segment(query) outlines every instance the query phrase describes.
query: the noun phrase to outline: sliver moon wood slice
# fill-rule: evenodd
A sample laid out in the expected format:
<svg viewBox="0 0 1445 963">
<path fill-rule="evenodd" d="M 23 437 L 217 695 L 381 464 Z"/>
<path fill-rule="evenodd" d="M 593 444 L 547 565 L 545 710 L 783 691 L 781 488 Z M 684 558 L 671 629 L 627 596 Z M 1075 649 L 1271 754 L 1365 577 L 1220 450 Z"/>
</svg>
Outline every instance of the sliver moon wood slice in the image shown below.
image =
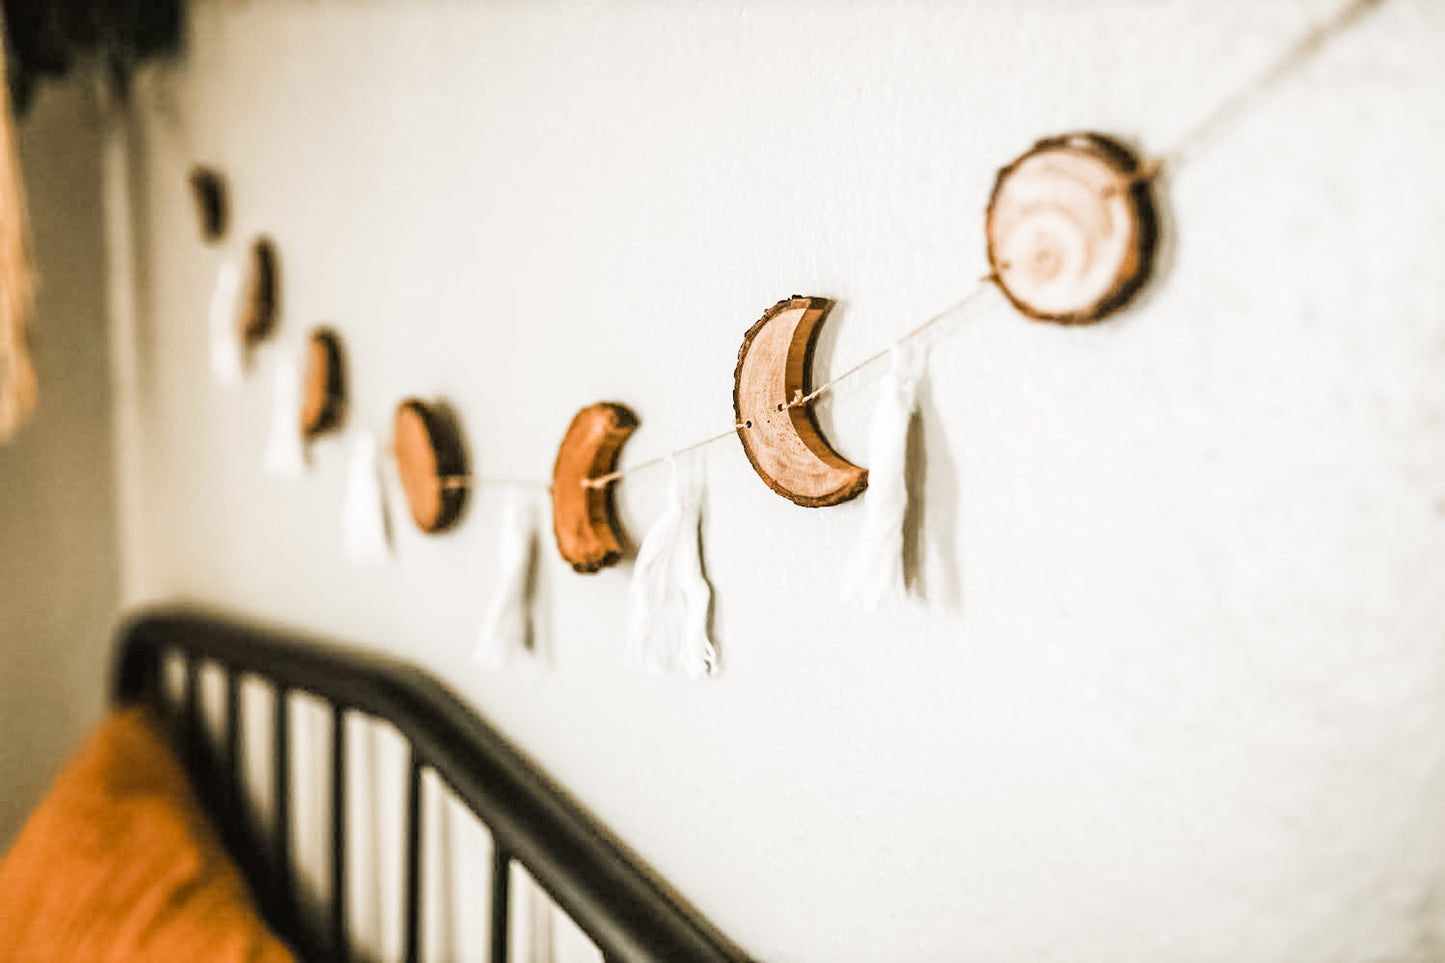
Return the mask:
<svg viewBox="0 0 1445 963">
<path fill-rule="evenodd" d="M 340 427 L 345 413 L 344 366 L 339 336 L 330 329 L 322 328 L 312 332 L 308 340 L 307 361 L 303 383 L 302 409 L 300 417 L 303 436 L 309 440 Z"/>
<path fill-rule="evenodd" d="M 832 448 L 822 433 L 810 403 L 789 406 L 790 401 L 811 392 L 811 363 L 817 337 L 832 302 L 822 298 L 796 297 L 776 303 L 747 333 L 740 348 L 735 375 L 734 404 L 738 436 L 754 469 L 770 488 L 799 505 L 812 508 L 835 505 L 857 496 L 867 487 L 867 471 L 847 461 Z"/>
<path fill-rule="evenodd" d="M 1157 241 L 1157 218 L 1151 191 L 1151 176 L 1128 147 L 1095 133 L 1076 133 L 1044 140 L 999 172 L 987 210 L 986 227 L 989 262 L 1000 289 L 1021 312 L 1034 319 L 1068 324 L 1093 323 L 1124 306 L 1145 283 L 1151 270 Z"/>
<path fill-rule="evenodd" d="M 578 573 L 594 573 L 619 561 L 625 540 L 613 504 L 614 481 L 594 488 L 586 481 L 614 472 L 621 447 L 640 423 L 635 415 L 623 405 L 603 402 L 581 409 L 573 419 L 560 446 L 555 464 L 552 489 L 554 534 L 560 554 Z"/>
<path fill-rule="evenodd" d="M 468 483 L 466 458 L 459 434 L 450 415 L 440 408 L 414 398 L 403 401 L 396 409 L 393 432 L 394 453 L 401 484 L 414 522 L 422 532 L 436 534 L 451 528 L 459 519 L 466 500 Z"/>
<path fill-rule="evenodd" d="M 274 244 L 269 238 L 261 237 L 254 241 L 249 252 L 243 278 L 239 309 L 236 320 L 237 335 L 242 344 L 249 346 L 264 340 L 272 333 L 277 319 L 279 294 L 278 261 Z"/>
<path fill-rule="evenodd" d="M 209 243 L 214 243 L 224 237 L 228 226 L 228 205 L 224 177 L 215 169 L 203 166 L 197 166 L 192 169 L 189 181 L 203 239 Z"/>
</svg>

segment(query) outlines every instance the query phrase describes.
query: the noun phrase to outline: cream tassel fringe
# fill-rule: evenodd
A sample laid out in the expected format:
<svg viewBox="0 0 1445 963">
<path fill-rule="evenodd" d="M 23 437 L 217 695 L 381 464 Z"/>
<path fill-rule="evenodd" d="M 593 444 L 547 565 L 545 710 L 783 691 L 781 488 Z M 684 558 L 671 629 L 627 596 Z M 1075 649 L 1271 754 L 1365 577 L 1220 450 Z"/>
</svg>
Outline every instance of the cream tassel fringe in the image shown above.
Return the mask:
<svg viewBox="0 0 1445 963">
<path fill-rule="evenodd" d="M 657 672 L 679 671 L 694 680 L 718 672 L 717 654 L 708 635 L 708 615 L 712 592 L 702 572 L 700 549 L 700 485 L 694 477 L 680 472 L 675 461 L 669 459 L 672 476 L 665 511 L 645 537 L 638 553 L 628 594 L 627 633 L 627 662 Z"/>
<path fill-rule="evenodd" d="M 480 634 L 473 662 L 484 667 L 499 668 L 505 665 L 513 654 L 529 648 L 531 641 L 530 597 L 537 542 L 536 502 L 526 493 L 514 488 L 509 492 L 502 522 L 497 554 L 498 570 L 497 581 Z"/>
<path fill-rule="evenodd" d="M 915 345 L 904 344 L 893 349 L 891 367 L 882 382 L 870 426 L 868 461 L 869 485 L 863 500 L 865 519 L 848 584 L 848 596 L 867 612 L 899 608 L 909 596 L 903 562 L 903 528 L 908 500 L 906 469 L 908 430 L 915 410 L 918 387 L 924 371 L 925 354 Z"/>
<path fill-rule="evenodd" d="M 8 89 L 4 84 L 5 71 L 3 33 L 0 29 L 0 103 L 0 443 L 8 442 L 36 405 L 38 390 L 36 375 L 29 356 L 26 327 L 34 302 L 34 272 L 28 245 L 28 218 Z"/>
<path fill-rule="evenodd" d="M 385 563 L 390 557 L 390 527 L 384 491 L 379 470 L 377 440 L 370 432 L 363 432 L 355 439 L 348 471 L 343 508 L 343 530 L 346 552 L 351 560 L 359 564 Z"/>
<path fill-rule="evenodd" d="M 264 471 L 269 476 L 283 478 L 299 478 L 305 473 L 306 455 L 301 427 L 302 387 L 302 375 L 299 365 L 293 357 L 283 354 L 277 358 L 274 371 L 274 390 L 270 434 L 264 461 Z"/>
<path fill-rule="evenodd" d="M 210 371 L 213 380 L 221 387 L 229 389 L 239 386 L 243 377 L 243 348 L 236 327 L 236 317 L 242 286 L 241 268 L 233 258 L 228 258 L 219 268 L 210 303 L 208 323 Z"/>
</svg>

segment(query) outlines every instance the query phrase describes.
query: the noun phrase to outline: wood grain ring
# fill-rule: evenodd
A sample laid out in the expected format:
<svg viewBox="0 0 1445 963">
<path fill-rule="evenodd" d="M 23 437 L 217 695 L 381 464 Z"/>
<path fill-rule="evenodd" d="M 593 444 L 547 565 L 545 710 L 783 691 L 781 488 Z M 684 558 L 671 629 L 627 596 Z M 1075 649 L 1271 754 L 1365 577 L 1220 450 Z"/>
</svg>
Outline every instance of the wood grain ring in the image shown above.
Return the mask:
<svg viewBox="0 0 1445 963">
<path fill-rule="evenodd" d="M 614 471 L 622 446 L 640 424 L 636 415 L 622 404 L 601 402 L 582 409 L 574 417 L 560 445 L 555 463 L 552 488 L 554 533 L 559 553 L 578 573 L 594 573 L 620 560 L 626 540 L 616 513 L 613 499 L 614 481 L 596 488 L 584 483 Z"/>
<path fill-rule="evenodd" d="M 394 454 L 402 486 L 413 521 L 422 532 L 440 533 L 454 526 L 460 517 L 467 498 L 467 460 L 454 417 L 440 405 L 429 405 L 417 398 L 410 398 L 398 404 L 394 419 L 393 440 Z"/>
<path fill-rule="evenodd" d="M 1152 269 L 1159 233 L 1150 177 L 1134 153 L 1117 141 L 1095 133 L 1082 132 L 1046 139 L 999 172 L 987 209 L 986 227 L 989 262 L 1000 289 L 1020 311 L 1030 318 L 1066 324 L 1092 323 L 1123 307 L 1144 285 Z"/>
</svg>

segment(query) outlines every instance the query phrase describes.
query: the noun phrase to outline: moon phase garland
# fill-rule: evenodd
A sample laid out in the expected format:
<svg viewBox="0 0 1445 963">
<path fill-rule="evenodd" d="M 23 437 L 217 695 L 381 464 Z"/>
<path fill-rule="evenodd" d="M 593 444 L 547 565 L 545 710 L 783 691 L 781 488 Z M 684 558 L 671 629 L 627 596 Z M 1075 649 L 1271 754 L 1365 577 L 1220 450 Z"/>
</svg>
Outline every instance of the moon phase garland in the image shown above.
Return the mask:
<svg viewBox="0 0 1445 963">
<path fill-rule="evenodd" d="M 1350 0 L 1335 15 L 1307 32 L 1256 78 L 1227 97 L 1169 149 L 1141 158 L 1122 143 L 1096 133 L 1082 132 L 1044 139 L 999 172 L 985 214 L 989 271 L 962 298 L 821 385 L 809 387 L 813 344 L 832 302 L 795 296 L 774 306 L 746 333 L 735 376 L 735 422 L 729 429 L 622 469 L 614 465 L 623 441 L 638 422 L 624 407 L 604 403 L 578 413 L 597 421 L 597 436 L 575 466 L 564 469 L 562 457 L 552 483 L 471 474 L 454 428 L 415 399 L 402 403 L 396 455 L 415 520 L 424 531 L 440 531 L 456 523 L 468 489 L 486 485 L 548 489 L 576 509 L 579 548 L 570 560 L 579 571 L 593 571 L 614 559 L 620 547 L 608 487 L 625 478 L 736 435 L 759 475 L 777 492 L 804 506 L 833 505 L 859 494 L 867 486 L 867 471 L 842 459 L 821 435 L 810 406 L 814 401 L 968 306 L 995 286 L 1024 315 L 1035 320 L 1073 325 L 1098 322 L 1123 307 L 1149 282 L 1158 232 L 1153 194 L 1160 171 L 1187 161 L 1269 90 L 1385 0 Z M 275 249 L 262 237 L 249 251 L 254 290 L 233 308 L 236 340 L 245 346 L 268 337 L 274 324 L 277 285 Z M 204 235 L 213 241 L 225 231 L 225 212 L 213 204 L 201 208 Z M 307 422 L 309 435 L 331 428 L 340 415 L 317 418 Z M 581 430 L 575 420 L 568 439 Z"/>
</svg>

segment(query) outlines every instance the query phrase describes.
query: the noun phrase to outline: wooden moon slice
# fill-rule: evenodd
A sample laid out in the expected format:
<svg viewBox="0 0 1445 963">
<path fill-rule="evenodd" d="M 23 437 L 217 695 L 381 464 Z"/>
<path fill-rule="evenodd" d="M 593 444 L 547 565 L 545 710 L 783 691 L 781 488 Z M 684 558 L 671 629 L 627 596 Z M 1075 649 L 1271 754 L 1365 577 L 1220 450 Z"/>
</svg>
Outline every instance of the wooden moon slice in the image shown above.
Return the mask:
<svg viewBox="0 0 1445 963">
<path fill-rule="evenodd" d="M 751 465 L 770 488 L 799 505 L 809 507 L 831 506 L 854 498 L 867 487 L 867 471 L 842 458 L 823 437 L 810 403 L 789 407 L 788 402 L 811 392 L 811 363 L 816 339 L 832 302 L 819 298 L 796 297 L 776 303 L 747 333 L 739 351 L 735 377 L 734 404 L 738 434 Z"/>
<path fill-rule="evenodd" d="M 1123 305 L 1142 287 L 1151 270 L 1157 239 L 1157 221 L 1149 179 L 1135 154 L 1118 142 L 1094 133 L 1077 133 L 1040 141 L 1027 153 L 999 172 L 987 211 L 986 229 L 990 264 L 1001 289 L 1019 310 L 1031 318 L 1069 324 L 1096 322 Z"/>
<path fill-rule="evenodd" d="M 396 409 L 393 432 L 394 453 L 403 490 L 414 522 L 422 532 L 439 533 L 453 526 L 460 517 L 467 496 L 467 470 L 465 454 L 454 420 L 442 409 L 412 398 L 404 401 Z"/>
<path fill-rule="evenodd" d="M 223 177 L 217 170 L 203 166 L 196 166 L 191 172 L 189 180 L 203 238 L 208 242 L 218 241 L 225 235 L 228 224 L 228 211 L 227 194 Z"/>
<path fill-rule="evenodd" d="M 637 417 L 623 405 L 603 402 L 584 408 L 574 417 L 560 446 L 555 464 L 552 489 L 554 533 L 560 554 L 579 573 L 593 573 L 620 560 L 625 539 L 615 513 L 613 498 L 614 482 L 598 487 L 588 486 L 585 481 L 614 472 L 620 449 L 639 424 Z"/>
<path fill-rule="evenodd" d="M 308 339 L 307 360 L 303 383 L 303 393 L 300 419 L 302 434 L 310 440 L 340 427 L 345 413 L 345 394 L 343 358 L 339 336 L 332 330 L 323 328 L 313 331 Z"/>
<path fill-rule="evenodd" d="M 278 268 L 275 247 L 269 238 L 260 237 L 251 245 L 243 278 L 240 306 L 237 316 L 237 332 L 244 345 L 252 345 L 266 339 L 274 330 L 277 314 L 278 288 Z"/>
</svg>

